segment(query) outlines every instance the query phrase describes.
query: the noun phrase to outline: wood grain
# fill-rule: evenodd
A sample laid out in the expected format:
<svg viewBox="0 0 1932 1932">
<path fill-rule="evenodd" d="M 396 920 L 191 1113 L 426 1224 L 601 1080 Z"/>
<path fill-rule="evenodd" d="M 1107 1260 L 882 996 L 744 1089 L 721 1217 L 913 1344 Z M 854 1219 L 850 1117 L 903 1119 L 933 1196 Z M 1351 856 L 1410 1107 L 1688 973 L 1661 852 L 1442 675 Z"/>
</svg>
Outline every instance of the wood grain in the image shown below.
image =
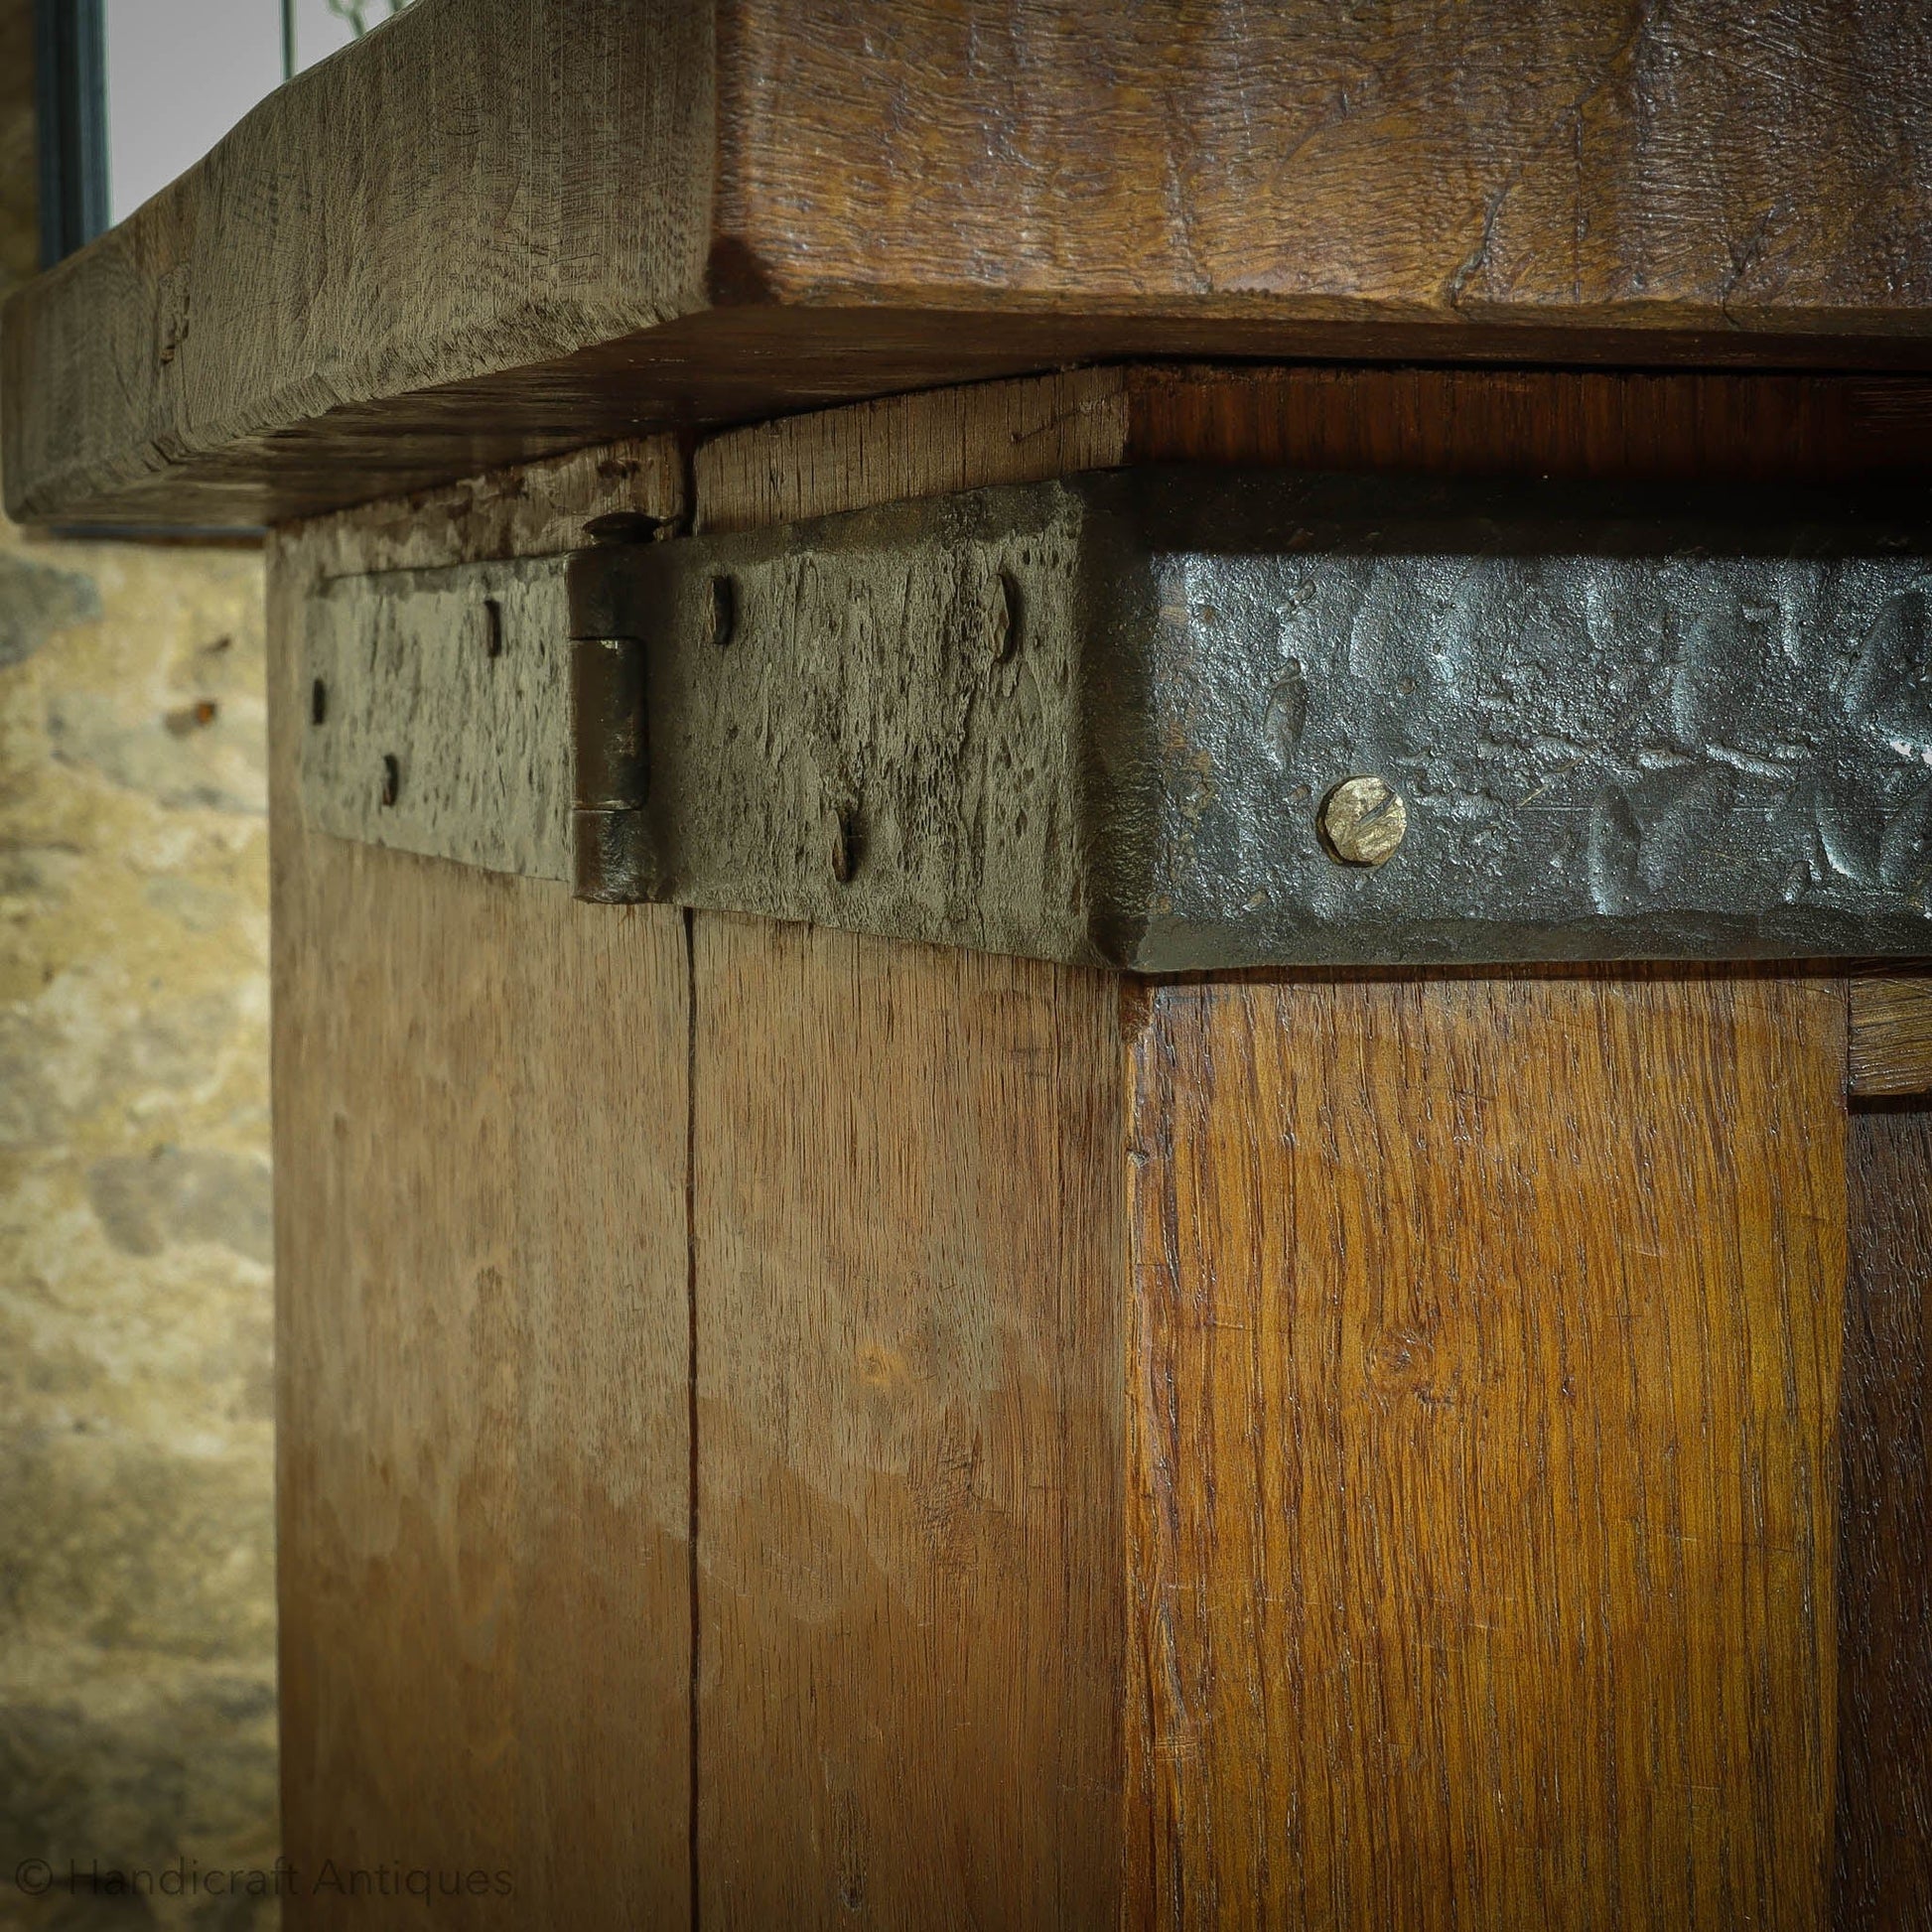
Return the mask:
<svg viewBox="0 0 1932 1932">
<path fill-rule="evenodd" d="M 587 448 L 545 460 L 466 477 L 454 483 L 313 519 L 301 527 L 303 567 L 314 578 L 444 567 L 480 560 L 561 555 L 583 546 L 585 523 L 599 516 L 630 511 L 674 520 L 687 512 L 685 465 L 674 437 L 657 436 Z"/>
<path fill-rule="evenodd" d="M 518 1896 L 395 1913 L 396 1923 L 778 1925 L 1905 1926 L 1932 1910 L 1924 1287 L 1932 1140 L 1906 1111 L 1847 1118 L 1844 982 L 1779 970 L 1243 977 L 1127 989 L 1102 976 L 725 917 L 578 907 L 539 888 L 303 836 L 289 807 L 290 651 L 276 656 L 277 1040 L 286 1811 L 292 1858 L 511 1868 Z M 1517 474 L 1846 477 L 1922 463 L 1922 407 L 1906 384 L 1823 377 L 1128 366 L 887 399 L 715 436 L 684 465 L 668 440 L 639 441 L 311 523 L 274 547 L 276 636 L 322 577 L 568 548 L 589 516 L 626 506 L 725 529 L 1132 460 L 1270 461 Z"/>
<path fill-rule="evenodd" d="M 1635 0 L 1482 0 L 1449 11 L 1412 3 L 1357 12 L 1303 4 L 1231 11 L 1210 1 L 975 7 L 952 0 L 906 0 L 889 9 L 806 0 L 734 0 L 719 9 L 717 230 L 734 240 L 761 294 L 800 300 L 1085 303 L 1144 312 L 1186 292 L 1198 308 L 1346 323 L 1605 325 L 1654 342 L 1683 329 L 1748 334 L 1803 329 L 1916 332 L 1932 269 L 1917 222 L 1932 176 L 1932 48 L 1912 0 L 1857 8 L 1829 0 L 1706 0 L 1660 12 Z"/>
<path fill-rule="evenodd" d="M 264 520 L 390 495 L 517 460 L 636 433 L 635 415 L 610 416 L 594 431 L 536 376 L 496 420 L 467 387 L 511 368 L 553 363 L 688 307 L 702 282 L 706 151 L 711 132 L 711 10 L 673 0 L 427 0 L 262 101 L 202 162 L 116 227 L 21 292 L 0 328 L 8 499 L 39 513 L 91 514 L 109 508 L 201 522 Z M 400 416 L 370 405 L 419 396 Z"/>
<path fill-rule="evenodd" d="M 1846 1240 L 1843 985 L 1827 975 L 1619 972 L 1176 984 L 1128 1000 L 1134 1121 L 1119 1177 L 1130 1198 L 1129 1525 L 1117 1556 L 1134 1621 L 1123 1728 L 1124 1923 L 1816 1925 L 1833 1863 L 1884 1874 L 1883 1831 L 1922 1831 L 1909 1807 L 1850 1797 L 1835 1752 L 1834 1593 L 1862 1592 L 1889 1654 L 1910 1655 L 1915 1603 L 1889 1558 L 1834 1572 L 1835 1385 Z M 1503 474 L 1839 476 L 1916 459 L 1907 416 L 1835 382 L 1554 372 L 1123 368 L 903 397 L 720 434 L 695 453 L 698 521 L 716 529 L 1132 459 L 1308 462 Z M 778 1731 L 787 1765 L 853 1720 L 824 1717 L 819 1686 L 865 1682 L 843 1637 L 812 1627 L 809 1647 L 762 1633 L 769 1585 L 718 1594 L 744 1637 L 700 1708 L 733 1713 L 731 1736 Z M 846 1495 L 867 1472 L 839 1394 L 842 1354 L 807 1341 L 753 1446 L 781 1438 Z M 913 1788 L 948 1779 L 959 1749 L 924 1718 L 938 1689 L 903 1695 L 896 1644 L 873 1745 Z M 744 1894 L 810 1919 L 834 1886 L 827 1853 L 786 1847 L 810 1882 Z M 794 1174 L 873 1141 L 838 1102 L 820 1154 L 765 1154 L 760 1172 Z M 801 957 L 762 1006 L 840 1008 Z M 815 1255 L 844 1209 L 791 1178 Z M 950 1894 L 897 1894 L 905 1923 L 949 1923 Z M 881 954 L 867 969 L 889 991 L 924 975 Z M 805 1651 L 813 1698 L 764 1661 Z M 1874 1748 L 1924 1752 L 1909 1714 Z M 1105 1549 L 1088 1546 L 1086 1589 L 1113 1589 Z M 750 1311 L 759 1334 L 780 1319 L 776 1287 Z M 843 1338 L 851 1304 L 814 1285 Z"/>
<path fill-rule="evenodd" d="M 1932 476 L 1932 385 L 1907 379 L 1767 372 L 1425 368 L 1143 366 L 1126 370 L 1129 461 L 1220 461 L 1336 470 L 1408 470 L 1467 476 L 1521 476 L 1602 481 L 1838 482 Z"/>
<path fill-rule="evenodd" d="M 1853 1112 L 1850 1149 L 1851 1271 L 1846 1299 L 1841 1412 L 1837 1612 L 1839 1664 L 1837 1793 L 1832 1923 L 1836 1932 L 1895 1932 L 1932 1923 L 1932 1574 L 1926 1560 L 1932 1521 L 1932 1111 L 1892 1104 Z"/>
<path fill-rule="evenodd" d="M 1114 986 L 1102 974 L 701 913 L 696 916 L 695 1227 L 699 1585 L 698 1856 L 703 1923 L 724 1926 L 1105 1925 L 1118 1917 L 1122 1663 L 1120 1078 Z"/>
<path fill-rule="evenodd" d="M 1841 995 L 1826 978 L 1600 973 L 1163 987 L 1135 1040 L 1128 1171 L 1133 1232 L 1129 1924 L 1813 1927 L 1823 1923 L 1833 1828 L 1833 1441 L 1846 1245 Z"/>
<path fill-rule="evenodd" d="M 319 1883 L 326 1865 L 484 1874 L 482 1892 L 387 1895 L 364 1906 L 388 1926 L 686 1926 L 689 1921 L 689 1434 L 686 1171 L 687 956 L 675 911 L 579 907 L 564 891 L 307 834 L 294 807 L 291 739 L 305 717 L 294 636 L 297 604 L 330 564 L 372 566 L 420 541 L 385 512 L 368 518 L 360 549 L 349 523 L 285 536 L 271 548 L 273 908 L 283 1823 L 287 1856 L 307 1880 L 288 1907 L 291 1927 L 344 1923 L 343 1897 Z M 485 556 L 517 541 L 516 494 L 487 489 L 434 531 L 435 541 Z M 634 480 L 590 482 L 575 507 Z"/>
<path fill-rule="evenodd" d="M 1122 1659 L 1120 1052 L 1115 982 L 1104 974 L 695 913 L 695 1319 L 699 1550 L 698 1853 L 703 1922 L 715 1925 L 1099 1925 L 1117 1917 Z M 694 512 L 704 528 L 739 528 L 943 489 L 1109 461 L 1108 376 L 1078 372 L 823 416 L 697 456 Z"/>
<path fill-rule="evenodd" d="M 785 417 L 716 434 L 699 442 L 692 457 L 696 528 L 712 533 L 841 513 L 893 501 L 1000 484 L 1035 482 L 1125 462 L 1131 449 L 1130 388 L 1138 370 L 1087 368 L 998 382 L 954 386 Z"/>
<path fill-rule="evenodd" d="M 1144 462 L 1211 462 L 1312 469 L 1418 471 L 1447 475 L 1644 481 L 1845 482 L 1932 477 L 1932 385 L 1909 379 L 1754 373 L 1125 364 L 899 395 L 718 432 L 698 442 L 693 462 L 699 528 L 715 531 L 834 513 L 878 502 Z"/>
<path fill-rule="evenodd" d="M 1856 973 L 1849 981 L 1848 1092 L 1860 1096 L 1913 1095 L 1932 1091 L 1932 974 L 1886 967 Z"/>
<path fill-rule="evenodd" d="M 1409 0 L 1383 9 L 1057 0 L 424 0 L 270 97 L 180 182 L 9 304 L 0 353 L 8 504 L 15 516 L 207 521 L 287 518 L 641 431 L 1097 359 L 1190 355 L 1925 367 L 1932 267 L 1932 50 L 1916 0 Z"/>
</svg>

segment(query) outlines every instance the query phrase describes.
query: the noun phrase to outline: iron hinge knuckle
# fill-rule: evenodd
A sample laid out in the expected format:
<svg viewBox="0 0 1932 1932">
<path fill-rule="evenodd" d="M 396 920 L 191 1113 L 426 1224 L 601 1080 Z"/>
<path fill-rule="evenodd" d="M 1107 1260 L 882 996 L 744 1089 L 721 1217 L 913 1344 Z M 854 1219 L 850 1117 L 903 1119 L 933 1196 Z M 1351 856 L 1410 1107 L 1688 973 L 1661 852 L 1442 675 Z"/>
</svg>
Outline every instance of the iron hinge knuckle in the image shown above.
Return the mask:
<svg viewBox="0 0 1932 1932">
<path fill-rule="evenodd" d="M 627 589 L 633 579 L 624 568 L 627 528 L 572 556 L 565 573 L 570 633 L 571 860 L 573 893 L 581 899 L 611 903 L 636 902 L 652 897 L 656 882 L 648 825 L 649 746 L 647 646 Z"/>
</svg>

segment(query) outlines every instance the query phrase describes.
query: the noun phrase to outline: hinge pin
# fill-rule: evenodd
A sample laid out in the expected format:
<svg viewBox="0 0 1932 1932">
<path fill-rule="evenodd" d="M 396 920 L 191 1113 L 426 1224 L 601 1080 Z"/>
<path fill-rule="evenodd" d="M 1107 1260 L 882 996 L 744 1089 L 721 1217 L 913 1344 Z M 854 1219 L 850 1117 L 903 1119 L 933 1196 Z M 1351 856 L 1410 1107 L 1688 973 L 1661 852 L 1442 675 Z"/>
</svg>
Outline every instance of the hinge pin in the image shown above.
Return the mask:
<svg viewBox="0 0 1932 1932">
<path fill-rule="evenodd" d="M 602 902 L 633 902 L 649 897 L 656 871 L 650 859 L 645 811 L 648 786 L 647 650 L 622 591 L 621 561 L 627 546 L 650 538 L 658 520 L 627 514 L 597 519 L 586 528 L 593 547 L 572 555 L 567 574 L 572 638 L 571 719 L 573 758 L 573 889 L 577 898 Z"/>
</svg>

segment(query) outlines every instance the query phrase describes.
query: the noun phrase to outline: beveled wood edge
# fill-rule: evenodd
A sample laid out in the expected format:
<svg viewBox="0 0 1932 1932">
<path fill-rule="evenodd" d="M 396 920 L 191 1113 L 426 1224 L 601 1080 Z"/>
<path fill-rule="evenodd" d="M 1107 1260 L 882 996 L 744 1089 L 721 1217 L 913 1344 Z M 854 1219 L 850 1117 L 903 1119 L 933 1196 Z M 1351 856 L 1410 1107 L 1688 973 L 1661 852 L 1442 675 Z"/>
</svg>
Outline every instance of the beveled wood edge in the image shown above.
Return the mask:
<svg viewBox="0 0 1932 1932">
<path fill-rule="evenodd" d="M 990 276 L 972 238 L 1013 181 L 997 166 L 976 173 L 942 144 L 935 171 L 962 229 L 898 204 L 877 232 L 859 227 L 817 177 L 791 209 L 781 184 L 810 160 L 822 100 L 802 102 L 779 85 L 788 15 L 757 0 L 461 0 L 420 4 L 263 102 L 201 163 L 105 237 L 13 297 L 0 324 L 0 437 L 9 511 L 20 520 L 193 525 L 277 523 L 650 430 L 716 426 L 874 395 L 1102 360 L 1181 356 L 1932 370 L 1927 312 L 1905 301 L 1839 299 L 1870 279 L 1854 239 L 1797 259 L 1786 282 L 1748 292 L 1712 284 L 1705 229 L 1687 237 L 1684 269 L 1626 294 L 1522 292 L 1445 274 L 1439 246 L 1352 290 L 1344 260 L 1240 286 L 1228 274 L 1177 271 L 1169 227 L 1142 274 L 1123 275 L 1113 222 L 1134 203 L 1135 162 L 1110 167 L 1094 233 L 1081 205 L 1049 207 L 1057 269 Z M 970 83 L 918 61 L 952 48 L 942 21 L 862 51 L 905 89 Z M 826 27 L 810 57 L 860 57 L 861 7 Z M 1171 85 L 1213 97 L 1214 74 L 1176 55 Z M 1391 168 L 1422 169 L 1444 134 L 1404 143 Z M 1067 97 L 1112 97 L 1093 73 L 1070 77 Z"/>
<path fill-rule="evenodd" d="M 0 411 L 5 513 L 25 526 L 119 525 L 159 537 L 172 530 L 252 528 L 322 515 L 634 437 L 666 433 L 712 434 L 777 417 L 936 389 L 1048 374 L 1067 367 L 1150 363 L 1419 367 L 1551 375 L 1588 368 L 1658 374 L 1828 375 L 1932 387 L 1932 341 L 1914 338 L 1569 333 L 1535 325 L 1275 323 L 1266 326 L 1229 318 L 973 316 L 861 308 L 703 311 L 562 356 L 433 388 L 400 390 L 175 454 L 147 441 L 108 461 L 28 465 L 7 430 L 15 411 Z M 18 394 L 27 382 L 5 322 L 13 303 L 0 312 L 0 394 Z"/>
</svg>

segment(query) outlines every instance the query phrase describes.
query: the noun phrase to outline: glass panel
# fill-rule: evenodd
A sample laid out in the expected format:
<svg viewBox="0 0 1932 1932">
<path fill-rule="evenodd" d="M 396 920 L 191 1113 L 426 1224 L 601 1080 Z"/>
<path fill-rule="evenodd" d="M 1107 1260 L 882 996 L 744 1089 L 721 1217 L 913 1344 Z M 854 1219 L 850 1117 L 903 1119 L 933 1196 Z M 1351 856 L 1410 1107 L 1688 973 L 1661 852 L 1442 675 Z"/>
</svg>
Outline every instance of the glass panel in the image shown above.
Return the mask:
<svg viewBox="0 0 1932 1932">
<path fill-rule="evenodd" d="M 296 71 L 348 44 L 401 8 L 407 0 L 291 0 L 295 32 Z"/>
<path fill-rule="evenodd" d="M 299 70 L 347 45 L 406 5 L 408 0 L 104 0 L 108 196 L 111 220 L 118 221 L 197 160 L 284 78 L 285 27 L 292 29 L 294 69 Z"/>
<path fill-rule="evenodd" d="M 109 217 L 117 222 L 197 160 L 283 77 L 279 0 L 104 0 Z"/>
</svg>

